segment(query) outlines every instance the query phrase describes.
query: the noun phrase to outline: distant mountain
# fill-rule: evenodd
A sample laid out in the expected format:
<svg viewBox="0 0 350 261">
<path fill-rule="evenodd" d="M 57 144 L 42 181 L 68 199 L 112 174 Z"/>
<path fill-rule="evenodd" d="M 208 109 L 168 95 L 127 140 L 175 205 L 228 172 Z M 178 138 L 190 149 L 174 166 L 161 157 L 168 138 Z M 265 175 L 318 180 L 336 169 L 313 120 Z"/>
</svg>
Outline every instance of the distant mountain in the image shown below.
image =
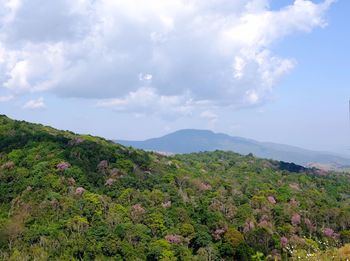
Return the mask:
<svg viewBox="0 0 350 261">
<path fill-rule="evenodd" d="M 207 130 L 183 129 L 159 138 L 154 138 L 143 141 L 135 141 L 117 140 L 116 142 L 126 146 L 130 146 L 141 149 L 161 152 L 179 154 L 206 151 L 222 150 L 227 151 L 233 151 L 242 154 L 247 154 L 251 153 L 259 157 L 289 162 L 292 162 L 306 166 L 315 166 L 328 169 L 340 168 L 350 166 L 350 159 L 345 157 L 329 153 L 313 151 L 287 145 L 267 142 L 260 142 L 250 139 L 239 137 L 233 137 L 225 134 L 217 133 Z"/>
</svg>

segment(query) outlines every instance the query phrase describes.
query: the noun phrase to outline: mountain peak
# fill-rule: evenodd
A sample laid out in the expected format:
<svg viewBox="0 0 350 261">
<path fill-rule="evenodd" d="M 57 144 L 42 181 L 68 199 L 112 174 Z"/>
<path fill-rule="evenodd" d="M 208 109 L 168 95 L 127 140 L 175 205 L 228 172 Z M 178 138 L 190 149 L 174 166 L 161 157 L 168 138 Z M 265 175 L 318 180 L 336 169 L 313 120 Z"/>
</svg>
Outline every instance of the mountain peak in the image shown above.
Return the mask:
<svg viewBox="0 0 350 261">
<path fill-rule="evenodd" d="M 287 145 L 273 143 L 261 142 L 240 137 L 234 137 L 221 133 L 216 133 L 211 130 L 199 129 L 181 129 L 158 138 L 154 138 L 142 141 L 125 141 L 121 140 L 117 142 L 127 146 L 131 146 L 145 150 L 158 151 L 177 154 L 207 151 L 213 151 L 218 150 L 231 151 L 246 155 L 250 153 L 262 158 L 268 158 L 281 161 L 292 162 L 305 166 L 311 163 L 329 164 L 333 166 L 350 166 L 350 159 L 336 155 L 312 151 Z"/>
<path fill-rule="evenodd" d="M 189 135 L 193 136 L 208 135 L 214 136 L 214 135 L 218 133 L 216 133 L 211 130 L 203 129 L 181 129 L 174 132 L 168 134 L 162 137 L 176 135 Z"/>
</svg>

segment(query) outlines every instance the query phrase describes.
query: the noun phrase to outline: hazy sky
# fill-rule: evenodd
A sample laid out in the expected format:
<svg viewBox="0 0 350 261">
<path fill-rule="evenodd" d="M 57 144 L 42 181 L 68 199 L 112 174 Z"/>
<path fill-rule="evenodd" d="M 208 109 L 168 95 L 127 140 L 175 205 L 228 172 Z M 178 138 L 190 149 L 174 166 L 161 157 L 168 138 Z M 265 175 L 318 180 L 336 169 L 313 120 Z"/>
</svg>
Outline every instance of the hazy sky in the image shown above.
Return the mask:
<svg viewBox="0 0 350 261">
<path fill-rule="evenodd" d="M 51 125 L 57 128 L 98 135 L 113 139 L 142 139 L 159 136 L 178 129 L 187 128 L 209 129 L 239 136 L 294 145 L 312 149 L 345 152 L 350 148 L 348 113 L 348 99 L 350 95 L 350 15 L 350 1 L 264 0 L 58 0 L 0 0 L 0 112 L 14 118 Z"/>
</svg>

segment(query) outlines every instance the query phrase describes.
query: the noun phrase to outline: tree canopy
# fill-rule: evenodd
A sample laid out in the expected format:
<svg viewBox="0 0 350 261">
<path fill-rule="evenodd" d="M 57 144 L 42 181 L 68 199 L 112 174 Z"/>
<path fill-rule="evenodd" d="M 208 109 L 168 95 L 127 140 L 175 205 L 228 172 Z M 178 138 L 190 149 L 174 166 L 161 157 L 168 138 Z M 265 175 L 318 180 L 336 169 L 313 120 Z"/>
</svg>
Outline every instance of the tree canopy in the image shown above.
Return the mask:
<svg viewBox="0 0 350 261">
<path fill-rule="evenodd" d="M 0 115 L 0 260 L 275 260 L 298 260 L 302 259 L 317 260 L 327 260 L 331 257 L 350 258 L 350 177 L 345 173 L 322 172 L 316 169 L 307 169 L 293 164 L 256 158 L 252 155 L 244 156 L 231 152 L 219 151 L 167 156 L 123 146 L 101 138 L 61 131 L 45 126 L 12 120 Z"/>
</svg>

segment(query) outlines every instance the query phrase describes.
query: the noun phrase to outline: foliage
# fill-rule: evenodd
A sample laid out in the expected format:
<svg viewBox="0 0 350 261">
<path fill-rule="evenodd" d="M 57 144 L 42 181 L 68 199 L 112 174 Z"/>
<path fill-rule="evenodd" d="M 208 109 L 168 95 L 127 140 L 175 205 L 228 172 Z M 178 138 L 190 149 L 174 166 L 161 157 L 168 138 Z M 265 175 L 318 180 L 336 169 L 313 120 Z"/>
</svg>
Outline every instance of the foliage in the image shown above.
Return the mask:
<svg viewBox="0 0 350 261">
<path fill-rule="evenodd" d="M 0 260 L 251 260 L 296 259 L 327 260 L 334 255 L 341 260 L 349 258 L 350 226 L 350 177 L 344 173 L 325 173 L 291 164 L 256 158 L 252 155 L 244 156 L 229 152 L 217 151 L 183 155 L 167 156 L 124 147 L 101 138 L 77 135 L 66 131 L 60 131 L 45 126 L 12 120 L 0 115 Z"/>
</svg>

